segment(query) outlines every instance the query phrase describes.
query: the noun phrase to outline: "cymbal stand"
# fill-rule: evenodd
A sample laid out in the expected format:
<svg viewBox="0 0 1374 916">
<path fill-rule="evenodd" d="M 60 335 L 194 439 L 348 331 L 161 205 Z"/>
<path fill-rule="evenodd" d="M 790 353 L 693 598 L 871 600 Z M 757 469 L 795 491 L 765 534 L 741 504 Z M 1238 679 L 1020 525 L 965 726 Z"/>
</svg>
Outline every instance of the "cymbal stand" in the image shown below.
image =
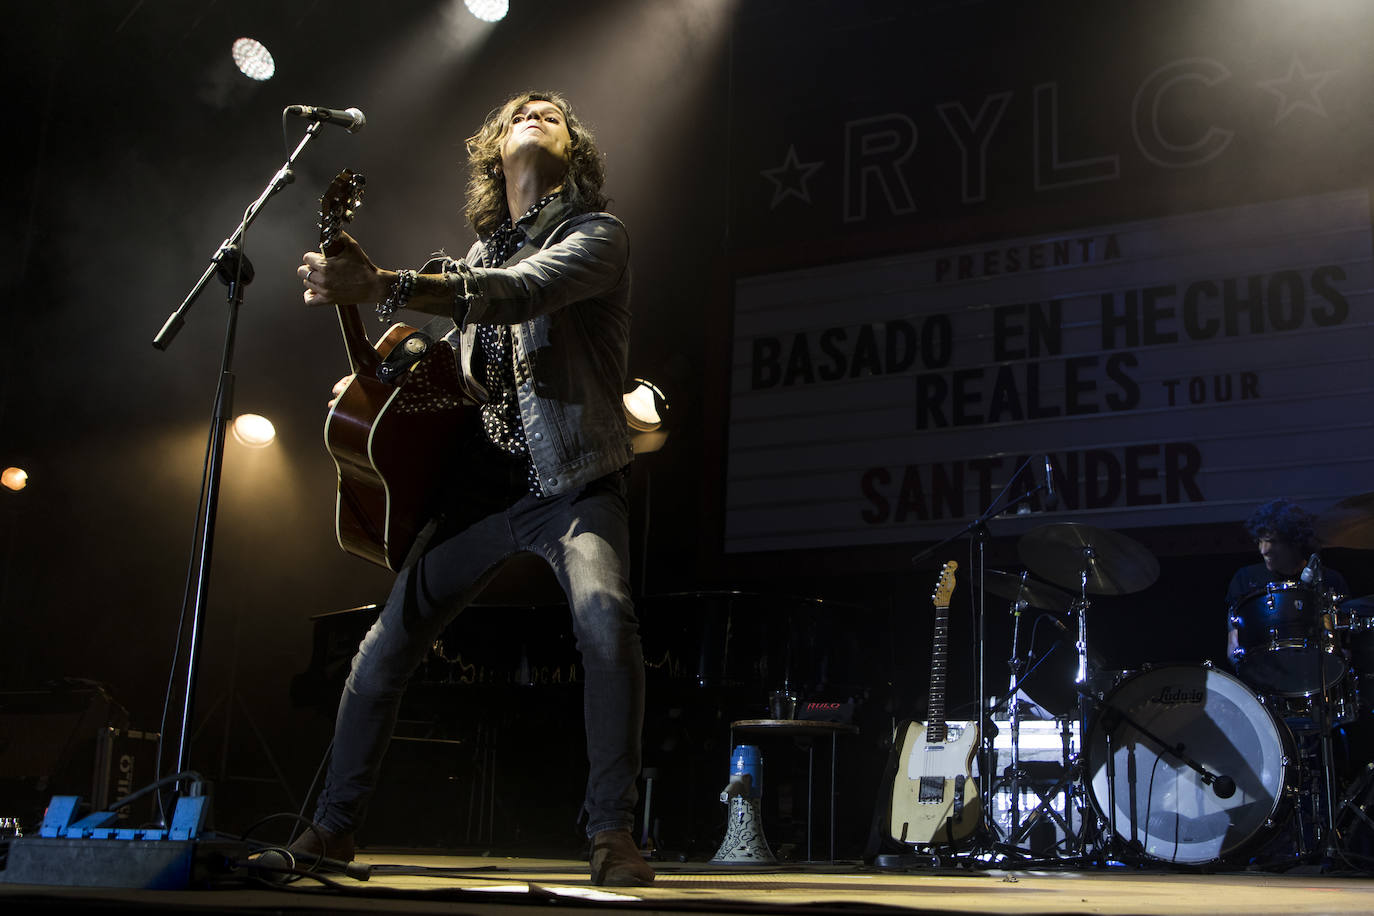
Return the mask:
<svg viewBox="0 0 1374 916">
<path fill-rule="evenodd" d="M 1019 638 L 1021 615 L 1027 603 L 1020 592 L 1011 605 L 1012 623 L 1012 638 L 1011 653 L 1008 664 L 1010 673 L 1008 708 L 1010 739 L 1010 834 L 1012 839 L 1009 845 L 1016 846 L 1015 838 L 1020 834 L 1021 773 L 1019 748 L 1020 740 L 1020 704 L 1018 697 L 1020 686 L 1022 665 L 1019 652 Z M 1028 571 L 1023 571 L 1021 579 L 1023 593 Z"/>
<path fill-rule="evenodd" d="M 1324 835 L 1321 845 L 1325 856 L 1333 859 L 1337 855 L 1336 802 L 1335 758 L 1332 737 L 1332 693 L 1325 676 L 1325 660 L 1319 651 L 1313 660 L 1317 671 L 1316 683 L 1320 684 L 1319 744 L 1325 799 L 1325 818 L 1321 825 Z M 1335 607 L 1330 595 L 1324 588 L 1324 572 L 1318 556 L 1314 553 L 1310 569 L 1314 570 L 1313 587 L 1320 597 L 1317 618 L 1318 625 L 1324 626 L 1328 620 L 1334 629 L 1335 623 Z"/>
<path fill-rule="evenodd" d="M 1080 787 L 1086 794 L 1089 775 L 1082 765 L 1086 757 L 1090 704 L 1096 703 L 1096 698 L 1091 696 L 1088 689 L 1090 674 L 1088 643 L 1088 613 L 1091 607 L 1087 586 L 1092 568 L 1096 561 L 1096 550 L 1090 545 L 1086 544 L 1081 547 L 1082 563 L 1080 570 L 1080 595 L 1072 608 L 1077 618 L 1077 636 L 1075 647 L 1078 657 L 1075 685 L 1078 696 L 1080 740 L 1076 770 L 1080 778 Z M 1106 763 L 1108 788 L 1108 837 L 1104 839 L 1099 825 L 1085 810 L 1084 827 L 1079 853 L 1083 853 L 1091 842 L 1097 855 L 1110 855 L 1110 847 L 1118 835 L 1116 827 L 1115 782 L 1115 755 L 1110 731 L 1104 729 L 1104 739 L 1107 745 Z"/>
</svg>

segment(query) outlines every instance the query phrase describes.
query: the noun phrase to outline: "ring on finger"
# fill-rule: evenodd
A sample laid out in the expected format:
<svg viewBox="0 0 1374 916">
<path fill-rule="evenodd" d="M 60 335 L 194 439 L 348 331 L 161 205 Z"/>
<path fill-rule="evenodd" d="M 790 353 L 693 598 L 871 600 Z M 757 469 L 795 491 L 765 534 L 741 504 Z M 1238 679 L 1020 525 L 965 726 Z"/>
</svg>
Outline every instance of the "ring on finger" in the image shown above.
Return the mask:
<svg viewBox="0 0 1374 916">
<path fill-rule="evenodd" d="M 313 282 L 311 278 L 312 278 L 313 274 L 313 269 L 310 270 L 309 269 L 305 278 L 306 282 L 309 283 Z"/>
</svg>

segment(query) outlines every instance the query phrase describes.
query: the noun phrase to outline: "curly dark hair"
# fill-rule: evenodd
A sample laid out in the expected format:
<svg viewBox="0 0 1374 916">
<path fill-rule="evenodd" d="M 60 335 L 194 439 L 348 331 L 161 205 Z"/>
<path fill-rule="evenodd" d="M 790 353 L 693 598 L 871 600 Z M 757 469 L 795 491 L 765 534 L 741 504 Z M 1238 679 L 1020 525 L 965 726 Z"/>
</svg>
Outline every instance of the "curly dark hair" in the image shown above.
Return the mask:
<svg viewBox="0 0 1374 916">
<path fill-rule="evenodd" d="M 1252 513 L 1245 524 L 1248 534 L 1255 539 L 1268 538 L 1283 540 L 1293 545 L 1299 552 L 1304 554 L 1314 552 L 1318 545 L 1314 526 L 1315 520 L 1313 515 L 1288 498 L 1277 498 L 1263 504 Z"/>
<path fill-rule="evenodd" d="M 564 195 L 582 210 L 602 210 L 609 201 L 602 191 L 604 180 L 603 157 L 589 128 L 579 121 L 566 99 L 557 92 L 528 91 L 516 95 L 491 112 L 478 132 L 466 141 L 470 170 L 466 194 L 465 215 L 480 238 L 488 236 L 509 217 L 506 195 L 505 177 L 501 168 L 501 147 L 512 126 L 512 118 L 520 107 L 532 101 L 544 101 L 554 104 L 562 111 L 571 140 L 568 153 L 568 169 L 563 186 Z"/>
</svg>

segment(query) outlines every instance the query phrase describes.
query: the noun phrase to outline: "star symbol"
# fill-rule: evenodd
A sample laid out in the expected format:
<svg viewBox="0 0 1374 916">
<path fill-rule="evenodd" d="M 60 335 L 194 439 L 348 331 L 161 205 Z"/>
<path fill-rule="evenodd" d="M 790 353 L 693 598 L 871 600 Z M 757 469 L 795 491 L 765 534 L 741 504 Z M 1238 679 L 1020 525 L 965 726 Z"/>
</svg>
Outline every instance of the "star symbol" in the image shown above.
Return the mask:
<svg viewBox="0 0 1374 916">
<path fill-rule="evenodd" d="M 1309 73 L 1295 54 L 1291 60 L 1287 76 L 1258 81 L 1257 85 L 1263 90 L 1274 94 L 1279 99 L 1279 108 L 1273 124 L 1278 124 L 1298 109 L 1305 109 L 1323 117 L 1327 117 L 1323 104 L 1318 95 L 1329 79 L 1338 71 L 1332 70 Z"/>
<path fill-rule="evenodd" d="M 773 183 L 774 189 L 770 209 L 776 208 L 778 204 L 789 197 L 796 197 L 809 206 L 811 199 L 807 183 L 812 174 L 822 167 L 823 161 L 802 163 L 798 159 L 794 146 L 789 145 L 783 164 L 777 167 L 761 170 L 760 174 Z"/>
</svg>

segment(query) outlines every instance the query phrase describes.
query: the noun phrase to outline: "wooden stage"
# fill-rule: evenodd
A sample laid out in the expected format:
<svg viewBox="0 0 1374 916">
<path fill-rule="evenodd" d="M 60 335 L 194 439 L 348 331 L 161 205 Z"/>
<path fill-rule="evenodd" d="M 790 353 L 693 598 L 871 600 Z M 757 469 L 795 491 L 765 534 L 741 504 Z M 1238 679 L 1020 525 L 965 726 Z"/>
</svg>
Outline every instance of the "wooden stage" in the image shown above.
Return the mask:
<svg viewBox="0 0 1374 916">
<path fill-rule="evenodd" d="M 244 879 L 227 888 L 161 891 L 0 885 L 0 907 L 9 912 L 343 913 L 360 912 L 505 914 L 539 905 L 586 912 L 622 911 L 743 913 L 887 910 L 896 913 L 1025 914 L 1286 914 L 1290 916 L 1364 916 L 1374 911 L 1374 877 L 1229 872 L 1213 875 L 1119 869 L 1085 871 L 878 869 L 858 864 L 715 867 L 705 863 L 656 863 L 660 875 L 652 887 L 628 889 L 596 888 L 589 885 L 585 863 L 574 860 L 446 856 L 397 852 L 364 853 L 359 860 L 373 867 L 367 882 L 335 875 L 325 883 L 307 878 L 280 889 Z"/>
</svg>

